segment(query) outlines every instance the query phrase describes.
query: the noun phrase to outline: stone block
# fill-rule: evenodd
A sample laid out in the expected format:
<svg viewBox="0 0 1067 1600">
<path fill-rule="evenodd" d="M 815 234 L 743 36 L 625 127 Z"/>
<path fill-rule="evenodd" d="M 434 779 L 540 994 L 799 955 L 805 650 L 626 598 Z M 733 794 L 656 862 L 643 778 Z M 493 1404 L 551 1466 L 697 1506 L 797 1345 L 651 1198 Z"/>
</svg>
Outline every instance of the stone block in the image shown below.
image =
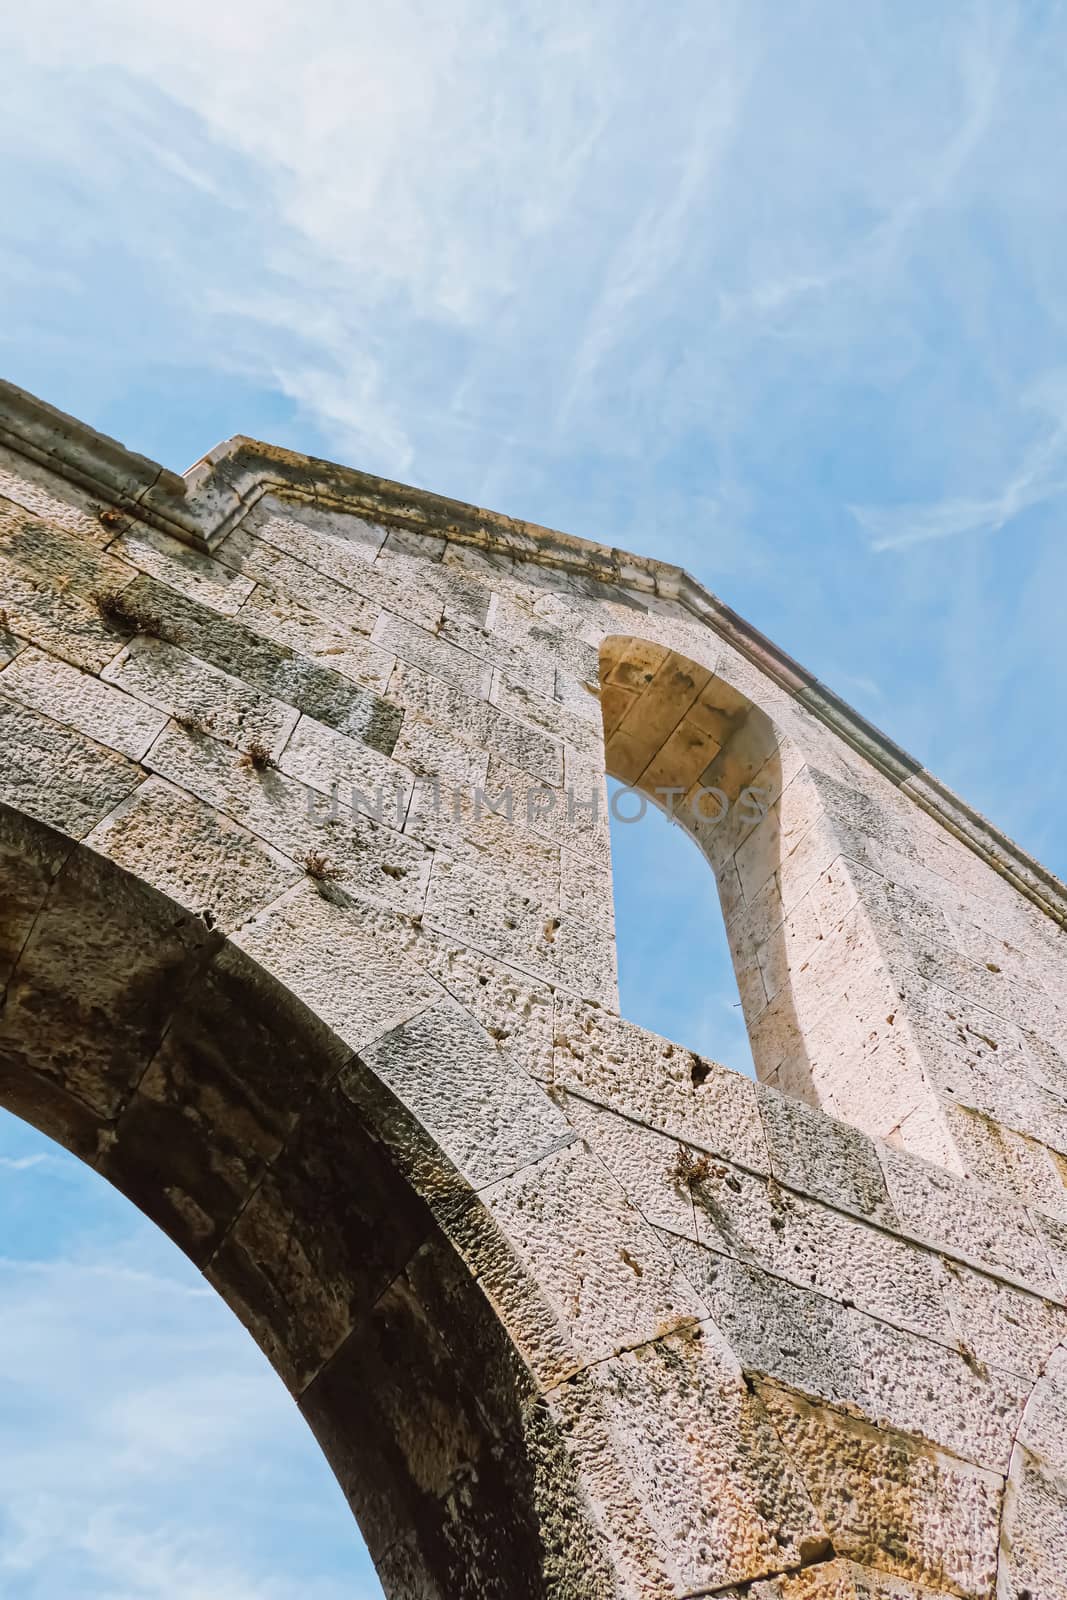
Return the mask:
<svg viewBox="0 0 1067 1600">
<path fill-rule="evenodd" d="M 686 1138 L 707 1149 L 758 1170 L 767 1170 L 767 1156 L 757 1103 L 756 1087 L 751 1080 L 592 1005 L 561 995 L 557 997 L 552 1083 L 666 1133 Z"/>
<path fill-rule="evenodd" d="M 383 692 L 395 665 L 395 657 L 374 645 L 353 627 L 323 617 L 298 600 L 261 582 L 256 586 L 237 614 L 244 626 L 354 683 Z"/>
<path fill-rule="evenodd" d="M 708 1305 L 717 1326 L 747 1373 L 762 1377 L 901 1434 L 907 1434 L 999 1473 L 1007 1470 L 1014 1435 L 1031 1388 L 1028 1379 L 990 1367 L 940 1343 L 897 1328 L 837 1300 L 783 1281 L 754 1268 L 691 1245 L 674 1251 Z M 922 1385 L 912 1380 L 919 1369 L 926 1375 Z"/>
<path fill-rule="evenodd" d="M 895 1222 L 875 1144 L 859 1130 L 828 1117 L 823 1112 L 760 1085 L 757 1097 L 769 1153 L 771 1170 L 776 1180 L 834 1205 L 855 1212 L 891 1228 Z"/>
<path fill-rule="evenodd" d="M 443 996 L 441 986 L 408 955 L 404 928 L 368 907 L 325 899 L 312 884 L 302 883 L 244 924 L 234 938 L 235 945 L 258 962 L 356 1052 Z"/>
<path fill-rule="evenodd" d="M 1041 1293 L 1055 1293 L 1055 1284 L 1044 1251 L 1025 1210 L 1004 1196 L 953 1175 L 917 1157 L 885 1147 L 880 1148 L 890 1199 L 903 1227 L 913 1235 L 994 1271 L 997 1275 L 1026 1285 Z"/>
<path fill-rule="evenodd" d="M 225 615 L 234 615 L 253 591 L 256 580 L 236 572 L 216 558 L 209 556 L 146 524 L 130 521 L 108 546 L 108 553 L 141 572 L 148 574 L 176 590 Z"/>
<path fill-rule="evenodd" d="M 336 624 L 369 637 L 380 610 L 379 605 L 271 543 L 242 526 L 229 535 L 218 548 L 217 558 L 252 588 L 260 587 L 260 603 L 247 608 L 242 621 L 253 627 L 255 619 L 265 623 L 261 631 L 271 634 L 271 614 L 281 620 L 301 615 Z M 358 569 L 361 574 L 366 566 L 360 560 Z M 270 600 L 276 609 L 272 614 Z"/>
<path fill-rule="evenodd" d="M 391 1148 L 398 1168 L 406 1172 L 420 1194 L 442 1201 L 504 1178 L 575 1138 L 564 1116 L 535 1081 L 505 1055 L 495 1040 L 454 1000 L 449 998 L 429 1007 L 361 1049 L 356 1061 L 341 1073 L 341 1091 L 361 1107 L 378 1137 Z"/>
<path fill-rule="evenodd" d="M 757 1386 L 776 1431 L 816 1506 L 836 1553 L 863 1565 L 876 1566 L 918 1584 L 976 1597 L 990 1593 L 996 1574 L 999 1501 L 1002 1480 L 995 1474 L 885 1429 L 878 1429 L 826 1407 L 816 1406 L 763 1382 Z"/>
<path fill-rule="evenodd" d="M 219 812 L 160 778 L 149 778 L 91 831 L 86 842 L 94 849 L 154 887 L 203 920 L 206 926 L 229 932 L 303 876 L 300 867 Z"/>
<path fill-rule="evenodd" d="M 439 636 L 399 616 L 385 611 L 377 622 L 372 636 L 374 643 L 408 663 L 477 699 L 486 699 L 493 671 L 489 663 Z"/>
<path fill-rule="evenodd" d="M 261 692 L 357 738 L 388 754 L 394 745 L 401 721 L 399 711 L 375 694 L 348 681 L 338 673 L 295 655 L 291 650 L 158 584 L 154 579 L 138 576 L 125 595 L 128 602 L 159 620 L 159 630 L 198 659 Z"/>
<path fill-rule="evenodd" d="M 422 910 L 430 869 L 430 854 L 421 845 L 371 817 L 346 811 L 334 822 L 328 822 L 329 804 L 299 781 L 274 768 L 260 771 L 244 764 L 237 752 L 206 735 L 192 734 L 170 723 L 144 760 L 149 769 L 223 813 L 305 869 L 318 858 L 328 889 L 331 874 L 339 875 L 336 887 L 344 893 L 413 914 Z"/>
<path fill-rule="evenodd" d="M 409 1188 L 398 1180 L 379 1146 L 365 1134 L 356 1108 L 335 1092 L 309 1104 L 293 1133 L 216 1251 L 205 1273 L 244 1323 L 295 1396 L 300 1394 L 342 1344 L 419 1247 L 428 1225 L 425 1212 Z"/>
<path fill-rule="evenodd" d="M 612 1530 L 626 1547 L 634 1577 L 631 1592 L 676 1595 L 718 1593 L 731 1583 L 745 1583 L 798 1564 L 828 1546 L 823 1522 L 759 1400 L 744 1385 L 735 1365 L 709 1326 L 666 1328 L 657 1339 L 616 1354 L 550 1397 L 554 1409 L 564 1422 L 575 1453 L 595 1484 L 605 1468 L 615 1476 L 605 1496 L 622 1525 Z M 657 1567 L 666 1575 L 665 1584 L 649 1579 Z"/>
<path fill-rule="evenodd" d="M 0 691 L 34 710 L 83 733 L 97 743 L 139 761 L 164 726 L 167 717 L 139 699 L 62 660 L 31 647 L 21 652 L 17 659 L 0 672 Z"/>
<path fill-rule="evenodd" d="M 0 739 L 5 757 L 0 777 L 0 800 L 77 839 L 86 835 L 95 823 L 142 781 L 144 774 L 135 764 L 76 731 L 0 694 Z"/>
<path fill-rule="evenodd" d="M 138 636 L 104 669 L 103 678 L 165 714 L 155 719 L 157 735 L 168 715 L 193 724 L 239 749 L 256 742 L 275 755 L 295 727 L 298 714 L 290 705 L 248 687 L 242 680 L 212 667 L 180 647 L 161 639 Z"/>
</svg>

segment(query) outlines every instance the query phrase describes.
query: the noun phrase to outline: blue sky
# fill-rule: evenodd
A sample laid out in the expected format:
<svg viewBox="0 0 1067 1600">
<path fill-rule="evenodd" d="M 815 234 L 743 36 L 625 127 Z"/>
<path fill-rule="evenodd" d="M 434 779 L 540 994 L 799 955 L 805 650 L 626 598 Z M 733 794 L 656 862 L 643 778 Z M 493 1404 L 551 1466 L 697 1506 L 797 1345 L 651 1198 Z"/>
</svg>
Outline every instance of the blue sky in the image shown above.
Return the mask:
<svg viewBox="0 0 1067 1600">
<path fill-rule="evenodd" d="M 683 564 L 1062 875 L 1067 673 L 1067 271 L 1066 9 L 1062 3 L 721 3 L 451 4 L 172 0 L 40 0 L 4 9 L 0 365 L 5 375 L 177 469 L 232 432 L 248 433 Z M 99 1184 L 10 1123 L 0 1173 L 5 1339 L 37 1360 L 24 1393 L 0 1387 L 4 1593 L 278 1600 L 360 1593 L 358 1548 L 286 1399 L 182 1262 Z M 619 830 L 621 962 L 626 1013 L 740 1066 L 744 1058 L 709 885 L 678 835 L 651 824 Z M 700 930 L 698 969 L 674 961 L 681 928 Z M 76 1581 L 93 1528 L 96 1591 Z M 110 1468 L 75 1470 L 101 1438 Z M 223 1555 L 220 1513 L 243 1507 Z M 188 1573 L 223 1567 L 214 1589 Z M 123 1335 L 137 1359 L 113 1359 Z"/>
</svg>

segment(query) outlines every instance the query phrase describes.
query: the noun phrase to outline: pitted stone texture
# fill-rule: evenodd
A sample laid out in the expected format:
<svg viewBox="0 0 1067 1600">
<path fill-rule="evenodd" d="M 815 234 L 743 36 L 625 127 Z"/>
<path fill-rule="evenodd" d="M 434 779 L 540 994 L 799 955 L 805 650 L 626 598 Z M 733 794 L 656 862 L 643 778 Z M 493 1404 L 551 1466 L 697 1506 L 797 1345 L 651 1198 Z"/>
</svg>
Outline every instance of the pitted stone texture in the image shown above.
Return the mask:
<svg viewBox="0 0 1067 1600">
<path fill-rule="evenodd" d="M 402 932 L 393 933 L 359 905 L 326 899 L 312 884 L 301 884 L 242 926 L 234 941 L 356 1051 L 443 997 L 441 986 L 404 953 Z"/>
<path fill-rule="evenodd" d="M 237 752 L 206 735 L 190 733 L 170 724 L 145 758 L 146 767 L 224 813 L 302 866 L 313 857 L 322 857 L 326 874 L 337 873 L 347 893 L 414 914 L 422 909 L 430 867 L 430 853 L 394 829 L 348 810 L 330 823 L 328 804 L 300 782 L 275 769 L 259 771 L 243 763 Z"/>
<path fill-rule="evenodd" d="M 262 583 L 256 586 L 237 614 L 244 625 L 278 644 L 315 661 L 355 683 L 365 685 L 380 692 L 384 690 L 395 665 L 395 657 L 374 645 L 352 626 L 346 626 L 344 620 L 328 620 L 303 603 Z"/>
<path fill-rule="evenodd" d="M 534 1165 L 489 1187 L 482 1195 L 488 1212 L 510 1244 L 505 1252 L 476 1214 L 466 1224 L 473 1232 L 464 1250 L 491 1298 L 504 1308 L 513 1308 L 518 1340 L 530 1365 L 545 1385 L 554 1383 L 582 1366 L 706 1317 L 706 1308 L 651 1228 L 601 1164 L 579 1141 L 568 1145 Z M 536 1307 L 526 1304 L 530 1281 L 538 1283 L 543 1299 Z M 525 1272 L 516 1271 L 516 1259 L 524 1264 Z"/>
<path fill-rule="evenodd" d="M 548 1079 L 551 1060 L 553 1015 L 553 991 L 516 970 L 510 969 L 454 940 L 449 940 L 425 928 L 410 950 L 417 962 L 465 1008 L 516 1064 L 542 1080 Z"/>
<path fill-rule="evenodd" d="M 100 513 L 103 508 L 77 485 L 62 480 L 34 461 L 0 447 L 0 495 L 11 504 L 31 514 L 32 520 L 38 520 L 77 536 L 92 544 L 103 546 L 113 537 L 113 530 L 101 520 Z"/>
<path fill-rule="evenodd" d="M 748 1588 L 723 1591 L 723 1600 L 778 1600 L 951 1600 L 947 1592 L 913 1584 L 884 1572 L 862 1567 L 852 1562 L 837 1559 L 819 1562 L 805 1570 L 755 1584 Z"/>
<path fill-rule="evenodd" d="M 962 1347 L 979 1362 L 1031 1377 L 1042 1371 L 1052 1350 L 1067 1337 L 1067 1311 L 1058 1298 L 1046 1298 L 1019 1290 L 984 1272 L 978 1272 L 944 1256 L 944 1291 Z"/>
<path fill-rule="evenodd" d="M 1042 1600 L 1066 1600 L 1067 1588 L 1064 1572 L 1067 1559 L 1067 1476 L 1047 1470 L 1040 1459 L 1021 1444 L 1005 1494 L 1005 1509 L 1001 1569 L 1002 1591 L 1015 1596 L 1029 1594 Z"/>
<path fill-rule="evenodd" d="M 156 638 L 138 637 L 105 669 L 102 677 L 164 713 L 187 721 L 240 748 L 254 741 L 274 752 L 284 744 L 298 717 L 291 706 L 248 688 L 241 680 L 207 665 L 178 646 Z"/>
<path fill-rule="evenodd" d="M 399 831 L 403 825 L 412 788 L 412 778 L 397 759 L 390 759 L 371 747 L 307 716 L 301 716 L 286 742 L 278 763 L 280 770 L 322 795 L 335 796 L 339 822 L 361 810 Z M 317 815 L 332 816 L 332 807 L 316 806 Z"/>
<path fill-rule="evenodd" d="M 534 1080 L 510 1063 L 498 1045 L 459 1004 L 449 999 L 430 1007 L 360 1049 L 358 1060 L 341 1074 L 341 1090 L 373 1118 L 379 1134 L 395 1151 L 396 1163 L 411 1176 L 420 1193 L 438 1198 L 482 1188 L 536 1161 L 575 1138 L 564 1116 Z M 431 1154 L 429 1170 L 414 1173 L 420 1158 L 412 1127 L 424 1131 Z M 381 1085 L 401 1105 L 403 1117 L 377 1111 Z M 451 1185 L 451 1167 L 460 1176 L 462 1186 Z"/>
<path fill-rule="evenodd" d="M 892 1228 L 896 1224 L 874 1142 L 858 1131 L 794 1100 L 761 1086 L 758 1092 L 758 1102 L 769 1151 L 771 1172 L 777 1180 L 842 1208 L 852 1210 Z"/>
<path fill-rule="evenodd" d="M 842 1303 L 785 1282 L 691 1244 L 674 1250 L 708 1304 L 716 1323 L 747 1372 L 763 1376 L 870 1421 L 916 1437 L 992 1470 L 1006 1472 L 1013 1439 L 1031 1386 L 1024 1378 L 992 1369 L 941 1344 L 898 1329 Z M 921 1368 L 927 1381 L 919 1386 L 910 1375 Z"/>
<path fill-rule="evenodd" d="M 665 1133 L 674 1134 L 758 1170 L 767 1170 L 769 1162 L 752 1081 L 598 1008 L 561 995 L 557 998 L 552 1083 L 637 1119 Z"/>
<path fill-rule="evenodd" d="M 6 986 L 40 909 L 72 848 L 71 841 L 64 834 L 45 829 L 25 818 L 19 810 L 0 804 L 0 886 L 2 890 L 3 915 L 0 919 L 0 986 Z"/>
<path fill-rule="evenodd" d="M 861 1564 L 878 1566 L 918 1584 L 969 1597 L 987 1596 L 995 1576 L 1001 1479 L 996 1475 L 885 1429 L 879 1430 L 827 1407 L 815 1406 L 772 1385 L 756 1385 L 773 1424 L 821 1516 L 835 1551 Z"/>
<path fill-rule="evenodd" d="M 427 1226 L 424 1213 L 410 1190 L 398 1183 L 379 1147 L 367 1137 L 356 1109 L 336 1093 L 303 1114 L 286 1147 L 242 1211 L 206 1270 L 209 1280 L 225 1287 L 225 1294 L 295 1393 L 299 1393 L 324 1365 L 418 1247 Z M 359 1186 L 346 1181 L 354 1166 L 361 1172 Z M 344 1209 L 330 1202 L 343 1192 Z M 389 1228 L 380 1227 L 382 1215 L 389 1215 Z"/>
<path fill-rule="evenodd" d="M 208 928 L 233 929 L 299 879 L 302 869 L 240 826 L 187 793 L 158 778 L 150 778 L 91 831 L 87 843 L 203 919 Z"/>
<path fill-rule="evenodd" d="M 784 1189 L 775 1183 L 673 1140 L 571 1095 L 562 1100 L 569 1118 L 653 1226 L 739 1260 L 746 1261 L 841 1302 L 850 1302 L 878 1318 L 942 1342 L 956 1342 L 934 1256 L 888 1233 Z"/>
<path fill-rule="evenodd" d="M 884 1147 L 881 1151 L 890 1198 L 903 1227 L 927 1241 L 991 1267 L 998 1275 L 1022 1282 L 1042 1293 L 1055 1293 L 1055 1283 L 1035 1228 L 1024 1209 L 1003 1196 L 960 1179 L 921 1159 Z"/>
<path fill-rule="evenodd" d="M 96 548 L 95 542 L 86 538 L 81 527 L 75 532 L 27 515 L 24 508 L 0 497 L 0 549 L 5 559 L 26 576 L 38 579 L 45 586 L 61 593 L 70 587 L 89 597 L 97 586 L 120 586 L 134 576 L 134 569 L 115 557 Z"/>
<path fill-rule="evenodd" d="M 447 803 L 451 804 L 450 789 L 471 790 L 485 785 L 489 763 L 489 753 L 454 736 L 451 732 L 415 715 L 407 715 L 404 720 L 394 753 L 395 759 L 420 777 L 436 780 L 448 798 Z"/>
<path fill-rule="evenodd" d="M 579 1460 L 588 1454 L 595 1473 L 604 1433 L 616 1441 L 636 1513 L 628 1535 L 637 1546 L 643 1521 L 652 1528 L 654 1550 L 676 1594 L 702 1593 L 801 1563 L 802 1554 L 825 1545 L 825 1531 L 818 1513 L 757 1398 L 750 1393 L 713 1329 L 697 1326 L 677 1330 L 619 1354 L 554 1393 L 550 1401 L 567 1423 Z"/>
<path fill-rule="evenodd" d="M 140 523 L 130 523 L 108 546 L 109 553 L 141 571 L 225 615 L 235 615 L 254 589 L 254 580 L 237 574 L 217 560 L 191 548 L 166 534 Z"/>
<path fill-rule="evenodd" d="M 282 550 L 254 536 L 245 528 L 240 528 L 228 536 L 218 550 L 219 559 L 241 574 L 242 580 L 260 591 L 260 603 L 249 607 L 242 621 L 272 636 L 271 617 L 283 623 L 301 615 L 345 627 L 368 637 L 378 616 L 378 606 Z M 280 641 L 290 645 L 291 639 L 284 636 Z"/>
<path fill-rule="evenodd" d="M 384 612 L 372 635 L 374 642 L 403 660 L 478 699 L 486 699 L 493 671 L 488 663 L 436 634 L 419 627 L 403 618 Z"/>
<path fill-rule="evenodd" d="M 58 827 L 74 839 L 85 837 L 96 821 L 133 790 L 145 775 L 132 762 L 64 725 L 43 716 L 0 694 L 0 743 L 5 754 L 0 772 L 0 799 L 44 823 Z"/>
<path fill-rule="evenodd" d="M 150 1061 L 171 1014 L 221 941 L 195 919 L 176 920 L 173 904 L 84 850 L 69 856 L 34 921 L 9 981 L 0 1026 L 0 1057 L 8 1071 L 17 1066 L 48 1079 L 101 1118 L 114 1118 Z M 106 1030 L 94 1024 L 101 1015 L 109 1019 Z M 94 909 L 91 920 L 85 916 L 87 903 Z"/>
<path fill-rule="evenodd" d="M 127 603 L 160 620 L 158 630 L 200 660 L 276 700 L 281 701 L 367 743 L 388 754 L 395 742 L 401 720 L 398 711 L 372 692 L 270 640 L 147 577 L 138 577 L 123 594 Z"/>
<path fill-rule="evenodd" d="M 21 652 L 16 661 L 0 673 L 0 691 L 43 714 L 80 731 L 93 740 L 135 760 L 143 756 L 165 724 L 166 716 L 119 688 L 112 688 L 95 676 L 31 647 Z"/>
</svg>

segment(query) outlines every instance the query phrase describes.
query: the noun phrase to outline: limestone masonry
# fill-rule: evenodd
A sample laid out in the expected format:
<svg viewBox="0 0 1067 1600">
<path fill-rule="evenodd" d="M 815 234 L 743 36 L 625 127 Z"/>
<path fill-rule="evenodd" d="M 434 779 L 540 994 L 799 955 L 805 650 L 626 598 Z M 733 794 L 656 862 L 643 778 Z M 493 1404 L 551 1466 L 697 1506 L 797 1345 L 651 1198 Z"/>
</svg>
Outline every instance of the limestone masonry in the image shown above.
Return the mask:
<svg viewBox="0 0 1067 1600">
<path fill-rule="evenodd" d="M 200 1267 L 277 1367 L 345 1488 L 389 1596 L 413 1600 L 723 1596 L 736 1600 L 1067 1600 L 1067 890 L 683 572 L 238 437 L 179 478 L 17 390 L 0 385 L 0 982 L 0 1102 L 78 1153 L 152 1217 Z M 760 1080 L 756 1083 L 618 1016 L 605 770 L 657 799 L 669 790 L 716 877 Z"/>
</svg>

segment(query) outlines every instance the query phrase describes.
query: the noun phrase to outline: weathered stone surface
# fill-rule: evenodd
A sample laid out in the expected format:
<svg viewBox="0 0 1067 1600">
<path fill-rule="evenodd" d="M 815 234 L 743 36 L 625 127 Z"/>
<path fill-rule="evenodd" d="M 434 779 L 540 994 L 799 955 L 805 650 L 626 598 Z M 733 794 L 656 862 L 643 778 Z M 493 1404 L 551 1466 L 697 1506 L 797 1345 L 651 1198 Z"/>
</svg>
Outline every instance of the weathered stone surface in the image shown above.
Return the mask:
<svg viewBox="0 0 1067 1600">
<path fill-rule="evenodd" d="M 860 1213 L 891 1228 L 896 1224 L 874 1142 L 846 1124 L 830 1120 L 803 1103 L 762 1087 L 758 1091 L 758 1103 L 767 1143 L 771 1170 L 775 1179 L 835 1205 Z"/>
<path fill-rule="evenodd" d="M 883 1147 L 881 1152 L 890 1197 L 902 1225 L 911 1232 L 932 1243 L 999 1270 L 999 1275 L 1030 1285 L 1040 1292 L 1055 1292 L 1054 1280 L 1037 1234 L 1024 1209 L 992 1191 L 957 1178 L 917 1158 Z"/>
<path fill-rule="evenodd" d="M 350 1052 L 313 1014 L 284 992 L 244 954 L 227 945 L 204 970 L 183 1007 L 175 1014 L 156 1053 L 124 1109 L 100 1163 L 105 1174 L 156 1221 L 199 1265 L 209 1260 L 242 1205 L 290 1136 L 306 1103 L 309 1088 L 333 1077 Z M 295 1060 L 303 1067 L 299 1075 L 292 1070 Z M 160 1183 L 161 1160 L 167 1181 Z"/>
<path fill-rule="evenodd" d="M 380 691 L 384 690 L 395 665 L 395 657 L 374 645 L 351 626 L 325 619 L 304 603 L 261 582 L 256 586 L 238 613 L 240 621 L 247 627 L 299 655 L 307 657 L 351 681 Z"/>
<path fill-rule="evenodd" d="M 41 908 L 72 847 L 67 836 L 29 821 L 19 809 L 0 804 L 0 885 L 2 889 L 3 916 L 0 920 L 0 985 L 5 987 Z"/>
<path fill-rule="evenodd" d="M 119 651 L 124 640 L 105 624 L 96 605 L 90 597 L 72 588 L 53 588 L 0 554 L 0 600 L 11 632 L 78 666 L 97 671 Z"/>
<path fill-rule="evenodd" d="M 397 710 L 370 691 L 268 639 L 147 577 L 138 577 L 125 593 L 126 602 L 159 619 L 160 629 L 171 642 L 178 643 L 192 655 L 247 685 L 360 739 L 387 754 L 393 747 L 401 721 Z"/>
<path fill-rule="evenodd" d="M 108 552 L 137 569 L 225 615 L 234 615 L 254 590 L 255 584 L 252 578 L 242 576 L 220 562 L 143 523 L 130 523 L 108 544 Z"/>
<path fill-rule="evenodd" d="M 32 647 L 21 652 L 16 661 L 0 672 L 0 692 L 55 720 L 86 734 L 95 741 L 135 760 L 143 756 L 165 724 L 167 718 L 120 688 L 111 688 L 99 678 Z"/>
<path fill-rule="evenodd" d="M 707 1315 L 705 1306 L 627 1195 L 580 1141 L 483 1191 L 485 1204 L 526 1269 L 518 1276 L 514 1257 L 479 1241 L 470 1251 L 487 1292 L 500 1304 L 515 1300 L 519 1342 L 532 1367 L 546 1383 L 622 1349 L 654 1339 L 680 1324 L 687 1326 Z M 530 1281 L 538 1283 L 543 1302 L 535 1309 L 526 1309 Z"/>
<path fill-rule="evenodd" d="M 696 1325 L 663 1330 L 657 1339 L 614 1356 L 554 1394 L 551 1401 L 570 1429 L 579 1461 L 590 1455 L 590 1473 L 595 1475 L 605 1432 L 614 1440 L 626 1477 L 613 1491 L 618 1503 L 628 1489 L 633 1505 L 618 1504 L 635 1565 L 647 1573 L 650 1559 L 640 1548 L 642 1523 L 652 1531 L 652 1552 L 667 1574 L 670 1594 L 704 1593 L 792 1566 L 826 1545 L 826 1529 L 760 1402 L 745 1386 L 733 1361 L 712 1330 Z"/>
<path fill-rule="evenodd" d="M 349 809 L 330 822 L 328 805 L 304 784 L 275 769 L 260 771 L 243 763 L 237 752 L 207 735 L 190 733 L 170 723 L 145 759 L 145 766 L 227 815 L 303 867 L 321 857 L 320 872 L 338 875 L 345 892 L 414 913 L 422 909 L 431 858 L 425 849 L 396 830 Z"/>
<path fill-rule="evenodd" d="M 301 884 L 243 925 L 233 942 L 284 984 L 287 989 L 356 1051 L 442 997 L 440 985 L 403 953 L 400 936 L 391 937 L 359 906 L 323 897 L 312 884 Z"/>
<path fill-rule="evenodd" d="M 304 1111 L 298 1125 L 206 1268 L 208 1279 L 217 1283 L 293 1391 L 299 1393 L 331 1357 L 417 1249 L 429 1224 L 411 1189 L 399 1182 L 379 1148 L 365 1133 L 356 1109 L 335 1092 Z M 360 1183 L 349 1181 L 353 1169 L 359 1170 Z"/>
<path fill-rule="evenodd" d="M 0 775 L 0 798 L 30 816 L 61 829 L 75 839 L 83 837 L 96 821 L 135 788 L 145 775 L 134 764 L 79 733 L 0 694 L 0 737 L 4 754 Z"/>
<path fill-rule="evenodd" d="M 767 1170 L 768 1162 L 754 1084 L 736 1073 L 594 1007 L 561 995 L 557 998 L 552 1077 L 553 1083 L 635 1117 L 662 1132 L 683 1136 L 713 1152 L 730 1157 L 758 1170 Z"/>
<path fill-rule="evenodd" d="M 916 1437 L 992 1470 L 1006 1472 L 1013 1434 L 1031 1387 L 1023 1378 L 985 1367 L 969 1350 L 966 1356 L 941 1344 L 901 1330 L 839 1301 L 785 1282 L 761 1271 L 693 1245 L 674 1250 L 710 1309 L 715 1322 L 747 1372 L 767 1378 L 870 1421 Z M 910 1373 L 920 1368 L 927 1376 L 924 1387 L 910 1382 Z"/>
<path fill-rule="evenodd" d="M 247 687 L 241 680 L 211 667 L 178 646 L 157 638 L 138 637 L 105 668 L 102 677 L 165 713 L 241 748 L 254 742 L 273 752 L 285 742 L 298 717 L 292 707 Z M 157 734 L 166 720 L 165 715 L 154 730 Z"/>
<path fill-rule="evenodd" d="M 291 554 L 239 527 L 219 546 L 218 559 L 244 576 L 250 590 L 254 582 L 268 601 L 273 601 L 282 616 L 291 615 L 289 608 L 297 607 L 308 616 L 327 619 L 368 636 L 378 616 L 379 607 Z M 270 604 L 249 607 L 249 614 L 241 619 L 252 625 L 271 615 Z M 282 597 L 290 604 L 288 608 L 280 608 Z M 269 623 L 260 631 L 269 632 Z"/>
<path fill-rule="evenodd" d="M 537 1083 L 509 1060 L 496 1042 L 455 1000 L 445 999 L 404 1022 L 359 1051 L 358 1059 L 340 1075 L 341 1090 L 364 1109 L 381 1137 L 394 1148 L 397 1166 L 408 1171 L 421 1194 L 448 1195 L 453 1169 L 467 1188 L 479 1189 L 526 1166 L 576 1137 L 563 1115 Z M 428 1166 L 422 1163 L 411 1128 L 424 1130 L 431 1155 Z M 379 1110 L 381 1085 L 404 1108 L 404 1116 L 394 1117 L 388 1104 Z"/>
<path fill-rule="evenodd" d="M 100 512 L 104 508 L 96 503 L 77 485 L 63 481 L 36 462 L 5 449 L 0 449 L 0 496 L 31 514 L 33 518 L 64 530 L 98 546 L 104 546 L 114 537 L 114 530 L 101 521 Z"/>
<path fill-rule="evenodd" d="M 296 864 L 217 811 L 161 779 L 151 777 L 95 827 L 86 842 L 200 917 L 209 928 L 233 929 L 303 876 Z"/>
<path fill-rule="evenodd" d="M 955 1338 L 934 1256 L 876 1228 L 781 1188 L 778 1184 L 646 1128 L 617 1114 L 568 1095 L 563 1103 L 570 1119 L 653 1226 L 726 1255 L 755 1264 L 842 1303 L 847 1301 L 895 1325 L 952 1344 Z"/>
<path fill-rule="evenodd" d="M 488 693 L 492 672 L 490 664 L 440 636 L 388 612 L 384 612 L 375 627 L 372 637 L 375 643 L 425 672 L 479 699 L 485 699 Z"/>
<path fill-rule="evenodd" d="M 749 1588 L 722 1591 L 724 1600 L 741 1600 L 742 1593 L 751 1600 L 950 1600 L 947 1592 L 913 1584 L 883 1571 L 862 1567 L 853 1562 L 842 1560 L 821 1561 L 805 1570 L 755 1584 Z"/>
<path fill-rule="evenodd" d="M 392 760 L 361 741 L 342 734 L 308 716 L 302 716 L 286 742 L 278 763 L 279 769 L 321 795 L 335 796 L 339 821 L 361 811 L 397 830 L 402 830 L 414 781 L 399 756 Z M 318 814 L 332 815 L 332 806 L 317 806 Z"/>
<path fill-rule="evenodd" d="M 220 941 L 195 917 L 180 918 L 169 901 L 85 850 L 69 856 L 35 919 L 9 979 L 0 1028 L 0 1053 L 9 1067 L 19 1064 L 56 1084 L 100 1117 L 113 1118 L 148 1065 L 172 1013 Z"/>
<path fill-rule="evenodd" d="M 1001 1478 L 883 1428 L 879 1430 L 827 1407 L 814 1406 L 769 1384 L 757 1385 L 770 1419 L 813 1499 L 836 1553 L 858 1562 L 883 1568 L 919 1584 L 975 1597 L 989 1593 L 995 1575 Z"/>
</svg>

